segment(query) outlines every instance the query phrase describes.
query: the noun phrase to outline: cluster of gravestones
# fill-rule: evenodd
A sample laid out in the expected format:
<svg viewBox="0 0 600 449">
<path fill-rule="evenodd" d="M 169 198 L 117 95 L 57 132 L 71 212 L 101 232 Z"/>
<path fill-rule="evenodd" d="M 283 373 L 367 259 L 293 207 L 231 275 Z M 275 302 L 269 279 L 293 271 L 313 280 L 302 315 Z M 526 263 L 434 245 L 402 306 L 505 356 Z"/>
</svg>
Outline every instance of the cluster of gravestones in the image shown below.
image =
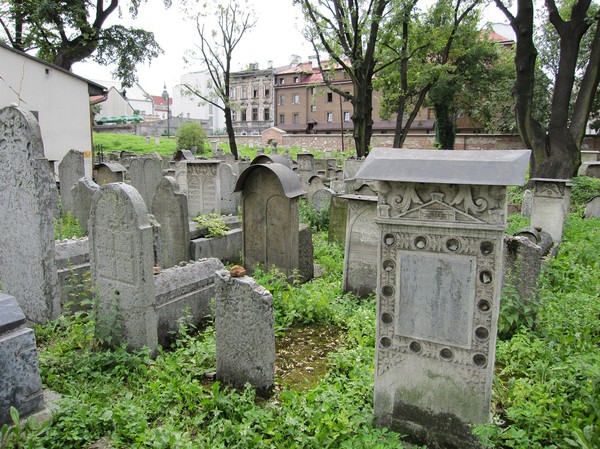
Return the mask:
<svg viewBox="0 0 600 449">
<path fill-rule="evenodd" d="M 523 185 L 530 151 L 477 151 L 443 152 L 375 148 L 366 160 L 348 160 L 342 173 L 332 159 L 315 160 L 310 154 L 299 154 L 296 162 L 277 154 L 259 154 L 254 161 L 200 160 L 182 150 L 168 164 L 157 157 L 127 158 L 99 164 L 95 183 L 84 177 L 82 155 L 71 151 L 59 166 L 63 212 L 71 210 L 88 230 L 89 238 L 54 242 L 51 230 L 57 198 L 56 186 L 47 167 L 37 123 L 31 114 L 12 107 L 0 110 L 0 279 L 7 294 L 0 297 L 0 371 L 8 373 L 0 379 L 0 423 L 8 420 L 8 406 L 15 405 L 25 414 L 42 405 L 34 337 L 23 321 L 43 322 L 58 316 L 73 287 L 65 279 L 90 268 L 101 317 L 109 324 L 119 320 L 119 337 L 132 348 L 157 348 L 176 327 L 179 318 L 190 315 L 195 321 L 211 314 L 210 301 L 213 297 L 217 352 L 217 379 L 239 388 L 249 382 L 266 395 L 274 385 L 275 351 L 272 295 L 248 276 L 259 265 L 274 266 L 287 275 L 309 279 L 313 276 L 311 229 L 299 223 L 298 200 L 305 195 L 317 207 L 330 207 L 330 239 L 345 244 L 344 289 L 362 295 L 377 294 L 377 321 L 374 411 L 378 425 L 398 430 L 418 441 L 446 447 L 476 447 L 469 426 L 488 421 L 502 274 L 517 269 L 524 298 L 534 295 L 540 260 L 560 241 L 569 199 L 569 183 L 559 180 L 536 180 L 532 195 L 532 227 L 508 242 L 504 235 L 507 213 L 507 185 Z M 226 271 L 222 263 L 235 250 L 212 247 L 190 227 L 189 217 L 214 211 L 234 214 L 242 205 L 242 228 L 232 231 L 241 241 L 233 260 L 243 251 L 245 269 Z M 520 272 L 533 273 L 530 280 Z"/>
</svg>

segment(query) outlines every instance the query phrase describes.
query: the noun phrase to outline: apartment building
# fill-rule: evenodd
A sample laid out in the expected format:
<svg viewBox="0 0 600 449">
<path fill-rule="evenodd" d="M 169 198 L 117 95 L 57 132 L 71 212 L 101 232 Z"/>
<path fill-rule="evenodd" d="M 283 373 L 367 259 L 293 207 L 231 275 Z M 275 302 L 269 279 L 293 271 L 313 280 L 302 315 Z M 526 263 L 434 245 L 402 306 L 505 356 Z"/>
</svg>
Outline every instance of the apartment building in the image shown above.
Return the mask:
<svg viewBox="0 0 600 449">
<path fill-rule="evenodd" d="M 247 70 L 231 73 L 230 86 L 230 98 L 234 106 L 232 110 L 232 118 L 234 130 L 237 135 L 257 135 L 273 126 L 274 108 L 273 68 L 259 69 L 258 64 L 252 63 Z"/>
</svg>

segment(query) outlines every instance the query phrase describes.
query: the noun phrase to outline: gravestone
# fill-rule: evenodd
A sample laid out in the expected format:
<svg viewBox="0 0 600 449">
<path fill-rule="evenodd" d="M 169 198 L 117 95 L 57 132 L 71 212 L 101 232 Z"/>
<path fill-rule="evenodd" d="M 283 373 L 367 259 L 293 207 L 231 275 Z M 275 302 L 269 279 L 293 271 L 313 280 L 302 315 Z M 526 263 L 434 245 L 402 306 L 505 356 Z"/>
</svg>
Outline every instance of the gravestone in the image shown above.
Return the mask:
<svg viewBox="0 0 600 449">
<path fill-rule="evenodd" d="M 347 216 L 348 215 L 347 208 L 348 199 L 343 198 L 343 195 L 337 195 L 332 198 L 330 209 L 328 236 L 328 241 L 331 243 L 336 243 L 341 245 L 345 245 L 346 236 Z"/>
<path fill-rule="evenodd" d="M 204 215 L 213 212 L 221 212 L 221 196 L 220 181 L 218 175 L 220 161 L 214 160 L 200 160 L 196 161 L 186 161 L 186 174 L 189 218 L 192 218 L 198 215 Z"/>
<path fill-rule="evenodd" d="M 531 218 L 531 226 L 534 228 L 540 228 L 544 231 L 550 234 L 555 244 L 559 244 L 562 240 L 562 236 L 564 221 L 569 211 L 570 203 L 571 184 L 568 180 L 532 178 L 530 181 L 534 181 L 534 193 L 533 206 Z"/>
<path fill-rule="evenodd" d="M 326 187 L 321 177 L 316 175 L 312 175 L 314 176 L 311 176 L 308 182 L 306 187 L 307 193 L 307 197 L 309 202 L 312 202 L 312 197 L 315 192 Z"/>
<path fill-rule="evenodd" d="M 507 213 L 507 185 L 523 185 L 531 151 L 470 151 L 450 152 L 375 148 L 355 177 L 377 181 L 379 192 L 376 223 L 379 227 L 378 249 L 377 320 L 374 409 L 377 424 L 401 432 L 417 443 L 446 448 L 472 448 L 480 446 L 471 426 L 489 421 L 503 257 L 503 239 Z"/>
<path fill-rule="evenodd" d="M 153 275 L 154 254 L 152 229 L 148 219 L 148 211 L 141 196 L 134 187 L 121 183 L 103 185 L 93 199 L 89 222 L 90 256 L 92 276 L 92 285 L 96 292 L 99 303 L 99 326 L 117 341 L 124 341 L 131 349 L 140 349 L 145 346 L 153 350 L 157 345 L 157 318 L 154 306 L 155 293 Z"/>
<path fill-rule="evenodd" d="M 311 177 L 316 174 L 315 167 L 314 156 L 310 153 L 298 153 L 296 159 L 297 157 L 297 172 L 303 184 L 307 185 Z"/>
<path fill-rule="evenodd" d="M 60 313 L 60 301 L 55 263 L 54 228 L 54 211 L 56 207 L 57 190 L 48 162 L 44 157 L 44 149 L 39 124 L 31 112 L 15 107 L 0 108 L 0 281 L 5 292 L 18 298 L 20 306 L 28 320 L 41 324 L 58 317 Z"/>
<path fill-rule="evenodd" d="M 286 166 L 276 163 L 252 165 L 241 174 L 236 185 L 236 191 L 242 191 L 244 254 L 244 266 L 251 274 L 259 264 L 268 269 L 275 267 L 288 276 L 292 276 L 295 270 L 300 269 L 299 252 L 299 197 L 305 193 L 297 176 Z"/>
<path fill-rule="evenodd" d="M 221 206 L 219 211 L 223 214 L 237 214 L 240 203 L 240 193 L 234 193 L 235 186 L 237 179 L 233 169 L 229 164 L 222 163 L 218 165 L 218 178 L 220 186 L 220 191 L 221 195 L 220 202 Z"/>
<path fill-rule="evenodd" d="M 74 207 L 72 193 L 72 187 L 77 183 L 79 179 L 85 176 L 84 156 L 82 152 L 72 149 L 63 157 L 58 166 L 58 168 L 60 183 L 60 193 L 62 210 L 65 215 L 68 212 L 74 212 Z"/>
<path fill-rule="evenodd" d="M 524 192 L 522 201 L 521 216 L 526 217 L 530 218 L 532 213 L 533 205 L 533 191 L 527 188 Z"/>
<path fill-rule="evenodd" d="M 229 153 L 225 153 L 224 157 L 224 161 L 227 165 L 228 164 L 233 167 L 235 165 L 236 161 L 234 156 L 232 153 L 228 152 Z"/>
<path fill-rule="evenodd" d="M 256 388 L 259 396 L 268 397 L 274 386 L 275 356 L 275 343 L 273 298 L 270 292 L 249 276 L 234 277 L 226 270 L 218 270 L 215 277 L 215 319 L 217 380 L 242 390 L 247 382 Z"/>
<path fill-rule="evenodd" d="M 344 195 L 340 197 L 347 201 L 347 215 L 345 235 L 345 251 L 343 277 L 343 292 L 352 292 L 361 297 L 367 297 L 377 289 L 377 278 L 379 235 L 378 225 L 375 221 L 377 214 L 377 196 Z"/>
<path fill-rule="evenodd" d="M 77 219 L 82 229 L 87 233 L 88 231 L 88 220 L 93 196 L 98 190 L 100 186 L 88 178 L 83 177 L 72 187 L 73 209 L 73 214 Z"/>
<path fill-rule="evenodd" d="M 124 166 L 119 163 L 113 163 L 101 163 L 96 166 L 95 171 L 95 180 L 98 185 L 101 186 L 109 183 L 124 182 L 125 178 L 125 174 L 127 170 Z"/>
<path fill-rule="evenodd" d="M 181 191 L 187 195 L 187 160 L 183 160 L 175 163 L 175 174 L 174 176 L 179 186 Z"/>
<path fill-rule="evenodd" d="M 162 159 L 153 157 L 137 157 L 130 160 L 129 173 L 131 180 L 131 185 L 135 187 L 142 197 L 148 208 L 151 207 L 154 194 L 158 184 L 161 180 L 162 176 Z"/>
<path fill-rule="evenodd" d="M 10 407 L 15 407 L 22 418 L 43 408 L 44 402 L 37 356 L 35 336 L 33 330 L 25 326 L 26 318 L 14 297 L 0 292 L 0 427 L 4 424 L 12 424 L 10 413 Z"/>
<path fill-rule="evenodd" d="M 596 196 L 586 204 L 585 213 L 584 211 L 584 216 L 586 219 L 591 218 L 600 218 L 600 196 Z"/>
<path fill-rule="evenodd" d="M 328 188 L 323 188 L 318 190 L 312 195 L 311 202 L 316 211 L 322 212 L 323 211 L 329 211 L 331 206 L 331 200 L 334 195 L 335 197 L 335 192 Z"/>
<path fill-rule="evenodd" d="M 169 268 L 176 265 L 180 262 L 190 260 L 190 238 L 187 199 L 186 195 L 181 192 L 177 183 L 173 177 L 163 177 L 159 183 L 154 194 L 151 209 L 153 215 L 160 225 L 161 243 L 162 254 L 157 255 L 158 265 L 164 268 Z"/>
<path fill-rule="evenodd" d="M 189 150 L 183 149 L 179 149 L 181 150 L 177 150 L 173 158 L 173 162 L 178 162 L 186 160 L 192 160 L 196 159 L 193 153 Z"/>
</svg>

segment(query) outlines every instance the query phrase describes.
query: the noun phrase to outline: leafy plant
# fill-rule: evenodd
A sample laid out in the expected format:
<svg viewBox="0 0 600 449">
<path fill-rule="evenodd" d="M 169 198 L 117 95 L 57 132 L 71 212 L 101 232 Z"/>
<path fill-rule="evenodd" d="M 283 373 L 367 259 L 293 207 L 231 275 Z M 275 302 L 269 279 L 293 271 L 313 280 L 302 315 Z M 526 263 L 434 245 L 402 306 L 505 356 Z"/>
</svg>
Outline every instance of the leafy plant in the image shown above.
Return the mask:
<svg viewBox="0 0 600 449">
<path fill-rule="evenodd" d="M 314 233 L 322 231 L 327 231 L 329 228 L 329 208 L 324 208 L 319 211 L 315 209 L 313 205 L 303 198 L 301 198 L 299 204 L 299 208 L 300 220 L 301 222 L 309 225 Z"/>
<path fill-rule="evenodd" d="M 587 202 L 597 196 L 600 196 L 600 179 L 582 176 L 572 178 L 573 185 L 571 191 L 571 210 L 576 211 L 585 208 Z"/>
<path fill-rule="evenodd" d="M 186 149 L 190 150 L 194 147 L 196 147 L 198 153 L 204 152 L 206 144 L 206 132 L 198 122 L 185 122 L 180 127 L 176 133 L 176 143 L 178 149 Z"/>
<path fill-rule="evenodd" d="M 196 216 L 193 220 L 198 223 L 197 228 L 203 228 L 203 227 L 207 229 L 206 237 L 208 238 L 220 236 L 224 236 L 231 229 L 226 224 L 221 215 L 213 212 L 208 214 Z"/>
<path fill-rule="evenodd" d="M 76 217 L 69 212 L 65 215 L 61 215 L 59 219 L 54 219 L 54 239 L 57 240 L 85 237 L 86 233 L 81 227 Z"/>
</svg>

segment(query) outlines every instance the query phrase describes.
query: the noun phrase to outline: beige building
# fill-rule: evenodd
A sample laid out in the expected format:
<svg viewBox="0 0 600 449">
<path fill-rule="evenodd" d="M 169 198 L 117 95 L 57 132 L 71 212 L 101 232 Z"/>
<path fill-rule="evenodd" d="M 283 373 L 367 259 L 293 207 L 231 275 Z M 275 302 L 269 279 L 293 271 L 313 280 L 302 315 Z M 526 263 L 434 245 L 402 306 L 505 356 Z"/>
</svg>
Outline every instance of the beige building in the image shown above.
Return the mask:
<svg viewBox="0 0 600 449">
<path fill-rule="evenodd" d="M 251 64 L 249 69 L 231 74 L 230 87 L 230 98 L 234 104 L 232 111 L 232 118 L 235 134 L 240 135 L 258 135 L 273 125 L 274 109 L 273 68 L 260 70 L 257 64 Z"/>
</svg>

